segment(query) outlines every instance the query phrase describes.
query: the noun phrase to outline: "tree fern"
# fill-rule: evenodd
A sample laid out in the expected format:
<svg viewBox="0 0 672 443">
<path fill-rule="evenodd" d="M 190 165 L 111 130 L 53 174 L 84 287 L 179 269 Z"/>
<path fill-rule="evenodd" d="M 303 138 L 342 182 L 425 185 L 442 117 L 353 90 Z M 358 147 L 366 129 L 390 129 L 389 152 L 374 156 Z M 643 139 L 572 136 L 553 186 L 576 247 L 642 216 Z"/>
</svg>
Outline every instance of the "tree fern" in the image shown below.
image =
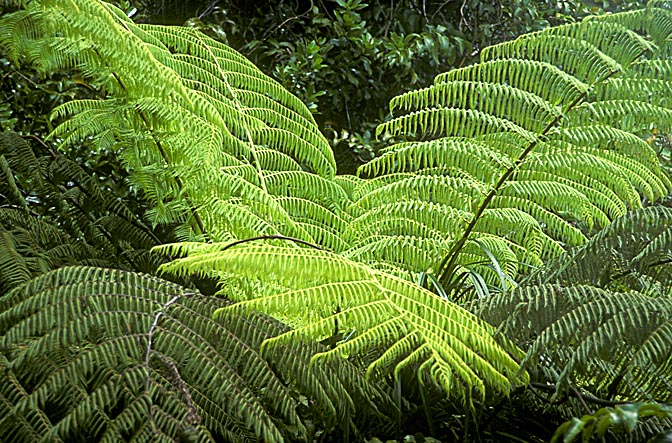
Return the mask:
<svg viewBox="0 0 672 443">
<path fill-rule="evenodd" d="M 360 371 L 339 359 L 323 369 L 308 366 L 308 360 L 321 346 L 308 344 L 282 348 L 282 355 L 270 353 L 266 356 L 273 365 L 282 363 L 277 375 L 257 351 L 262 340 L 287 331 L 281 324 L 259 315 L 227 317 L 225 322 L 212 320 L 214 311 L 229 304 L 225 300 L 201 295 L 164 280 L 128 272 L 74 266 L 50 272 L 12 290 L 0 299 L 1 362 L 0 405 L 0 437 L 5 441 L 116 441 L 130 439 L 137 441 L 181 441 L 185 439 L 204 441 L 243 441 L 256 438 L 271 441 L 306 439 L 306 429 L 296 410 L 293 389 L 310 397 L 323 412 L 326 424 L 339 425 L 347 430 L 350 416 L 357 409 L 361 418 L 369 417 L 369 423 L 385 423 L 395 407 L 388 392 L 365 382 Z"/>
<path fill-rule="evenodd" d="M 484 50 L 481 63 L 437 76 L 434 85 L 393 99 L 391 106 L 398 114 L 380 126 L 378 131 L 402 140 L 360 171 L 360 177 L 335 177 L 333 157 L 305 107 L 233 50 L 190 29 L 136 25 L 105 2 L 79 1 L 30 2 L 27 9 L 2 19 L 0 43 L 11 52 L 50 67 L 77 67 L 112 97 L 102 102 L 74 101 L 57 109 L 55 116 L 65 118 L 52 137 L 68 141 L 91 135 L 99 144 L 122 150 L 133 179 L 156 204 L 151 216 L 156 223 L 181 222 L 180 237 L 211 244 L 188 243 L 164 249 L 187 256 L 163 269 L 181 274 L 198 273 L 220 279 L 226 295 L 243 301 L 240 307 L 221 311 L 222 315 L 247 307 L 272 312 L 313 337 L 323 338 L 334 324 L 357 331 L 325 356 L 379 352 L 368 366 L 370 375 L 395 373 L 411 367 L 423 381 L 429 376 L 442 388 L 469 406 L 526 380 L 524 373 L 516 378 L 518 349 L 494 343 L 494 330 L 455 305 L 409 282 L 419 273 L 436 274 L 448 289 L 467 275 L 483 275 L 490 284 L 522 272 L 560 254 L 566 247 L 584 244 L 589 234 L 627 211 L 666 194 L 672 186 L 658 164 L 655 151 L 639 136 L 647 134 L 637 120 L 622 122 L 627 112 L 644 113 L 666 105 L 655 97 L 667 90 L 666 12 L 653 3 L 640 15 L 617 15 L 536 33 Z M 628 106 L 614 101 L 620 87 L 633 89 L 633 78 L 652 94 L 640 97 L 632 92 Z M 295 238 L 301 242 L 233 243 L 245 238 Z M 274 341 L 278 345 L 300 332 L 292 332 Z M 655 36 L 651 42 L 632 30 Z M 226 290 L 239 285 L 250 291 Z M 306 241 L 321 249 L 305 249 Z M 666 113 L 652 112 L 659 121 Z"/>
<path fill-rule="evenodd" d="M 616 14 L 603 22 L 598 16 L 584 22 L 540 31 L 484 50 L 481 63 L 439 75 L 431 87 L 396 97 L 391 103 L 392 110 L 402 113 L 380 126 L 379 132 L 419 140 L 415 142 L 406 141 L 390 147 L 383 155 L 359 169 L 361 174 L 382 176 L 402 172 L 426 181 L 428 175 L 441 177 L 450 188 L 445 193 L 461 189 L 444 177 L 477 177 L 471 189 L 486 189 L 474 194 L 440 202 L 466 212 L 463 223 L 441 233 L 451 242 L 451 251 L 440 264 L 436 262 L 432 269 L 440 271 L 443 283 L 447 283 L 460 260 L 459 255 L 469 238 L 487 235 L 489 227 L 483 232 L 484 211 L 514 208 L 531 215 L 541 222 L 536 229 L 554 240 L 556 245 L 526 251 L 524 265 L 536 265 L 540 259 L 559 252 L 564 245 L 577 245 L 586 241 L 584 234 L 573 227 L 576 222 L 584 223 L 583 232 L 605 226 L 613 219 L 641 205 L 637 192 L 652 200 L 665 196 L 670 188 L 669 178 L 660 170 L 655 151 L 636 135 L 646 135 L 656 121 L 666 121 L 667 109 L 643 96 L 634 96 L 626 101 L 596 101 L 595 93 L 606 95 L 606 88 L 617 85 L 616 78 L 638 77 L 644 55 L 653 63 L 659 52 L 657 45 L 625 27 L 632 25 L 631 19 Z M 661 12 L 652 4 L 648 13 L 639 15 L 639 28 L 661 33 L 655 18 Z M 431 196 L 408 193 L 408 199 L 435 201 L 436 190 Z M 611 91 L 609 97 L 618 97 L 618 91 Z M 436 169 L 448 161 L 451 166 Z M 582 156 L 591 163 L 577 161 Z"/>
<path fill-rule="evenodd" d="M 22 52 L 48 69 L 58 67 L 80 67 L 115 97 L 105 101 L 71 101 L 55 110 L 55 117 L 69 117 L 52 136 L 68 142 L 75 142 L 90 135 L 102 146 L 121 149 L 135 180 L 156 205 L 153 214 L 155 221 L 165 223 L 175 221 L 192 223 L 197 235 L 223 235 L 222 239 L 247 235 L 248 212 L 265 220 L 276 219 L 263 233 L 282 233 L 311 239 L 310 234 L 292 221 L 284 209 L 269 196 L 267 182 L 272 180 L 271 171 L 294 169 L 301 188 L 307 188 L 300 182 L 316 176 L 333 179 L 336 166 L 326 140 L 318 131 L 311 114 L 303 104 L 233 50 L 191 29 L 134 24 L 114 7 L 98 2 L 57 2 L 50 5 L 47 14 L 37 12 L 43 8 L 38 2 L 30 2 L 27 9 L 4 17 L 2 31 L 4 43 L 12 55 L 25 46 Z M 218 224 L 210 225 L 210 214 L 230 220 L 227 232 Z M 238 198 L 238 205 L 224 206 L 218 203 Z M 109 32 L 119 36 L 118 40 L 109 40 Z M 24 34 L 23 29 L 41 30 Z M 38 37 L 28 44 L 27 36 Z"/>
</svg>

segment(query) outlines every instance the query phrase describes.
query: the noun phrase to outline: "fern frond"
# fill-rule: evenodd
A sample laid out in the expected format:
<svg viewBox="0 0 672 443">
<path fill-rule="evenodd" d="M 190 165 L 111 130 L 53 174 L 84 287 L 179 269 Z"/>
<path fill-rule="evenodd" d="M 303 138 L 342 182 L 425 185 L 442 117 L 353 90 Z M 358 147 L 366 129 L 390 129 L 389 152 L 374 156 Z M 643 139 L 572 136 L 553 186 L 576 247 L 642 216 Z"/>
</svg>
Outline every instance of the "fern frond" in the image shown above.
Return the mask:
<svg viewBox="0 0 672 443">
<path fill-rule="evenodd" d="M 589 86 L 551 64 L 527 59 L 518 59 L 513 58 L 501 60 L 486 60 L 471 66 L 446 72 L 435 77 L 435 85 L 455 81 L 480 81 L 490 83 L 502 83 L 506 82 L 512 86 L 521 90 L 529 92 L 544 99 L 555 107 L 566 101 L 573 101 L 579 97 L 588 90 Z"/>
<path fill-rule="evenodd" d="M 428 372 L 446 393 L 470 404 L 475 399 L 483 399 L 497 392 L 506 393 L 515 379 L 516 363 L 494 341 L 488 326 L 455 305 L 448 303 L 426 290 L 406 281 L 337 255 L 323 251 L 265 245 L 227 248 L 213 245 L 202 250 L 190 248 L 188 256 L 166 265 L 163 271 L 178 274 L 197 271 L 206 275 L 224 271 L 255 278 L 263 276 L 251 271 L 262 266 L 269 281 L 288 287 L 288 291 L 240 302 L 229 310 L 220 311 L 218 315 L 226 318 L 227 313 L 259 310 L 279 316 L 300 327 L 267 342 L 264 346 L 270 349 L 283 343 L 291 343 L 297 336 L 305 334 L 319 339 L 328 336 L 335 320 L 344 331 L 355 330 L 357 334 L 323 355 L 325 359 L 338 355 L 351 356 L 382 347 L 390 340 L 395 341 L 407 334 L 416 335 L 419 348 L 430 350 L 422 359 L 421 369 Z M 410 362 L 409 354 L 401 349 L 392 356 L 388 353 L 385 359 L 394 361 L 398 371 Z"/>
<path fill-rule="evenodd" d="M 670 250 L 672 215 L 672 210 L 662 206 L 654 206 L 631 212 L 618 219 L 595 236 L 583 247 L 572 256 L 559 260 L 550 268 L 555 270 L 543 277 L 552 281 L 583 283 L 615 288 L 624 283 L 631 287 L 645 291 L 645 286 L 632 286 L 626 282 L 632 282 L 631 278 L 637 275 L 644 275 L 664 283 L 670 274 Z"/>
<path fill-rule="evenodd" d="M 212 320 L 213 311 L 229 304 L 224 300 L 201 295 L 164 280 L 139 274 L 95 268 L 77 267 L 52 271 L 18 286 L 0 299 L 0 321 L 2 360 L 0 408 L 5 413 L 0 421 L 0 436 L 13 436 L 13 441 L 30 441 L 37 433 L 61 441 L 102 441 L 134 435 L 137 441 L 155 441 L 160 436 L 167 441 L 196 438 L 212 441 L 223 438 L 235 441 L 255 436 L 268 441 L 303 438 L 306 433 L 289 390 L 258 352 L 262 341 L 289 330 L 278 322 L 256 314 L 226 318 L 223 323 Z M 345 361 L 334 359 L 329 368 L 313 367 L 308 364 L 314 353 L 326 350 L 317 344 L 298 343 L 266 358 L 281 368 L 281 377 L 314 399 L 324 409 L 326 424 L 347 426 L 349 414 L 358 409 L 364 418 L 368 411 L 382 424 L 388 424 L 387 415 L 396 408 L 390 394 L 384 388 L 365 382 L 362 373 Z M 293 364 L 280 365 L 289 356 Z M 327 371 L 341 374 L 335 380 Z"/>
<path fill-rule="evenodd" d="M 151 214 L 161 223 L 176 222 L 191 224 L 196 235 L 207 235 L 209 231 L 223 232 L 225 239 L 240 232 L 224 233 L 221 226 L 203 226 L 205 215 L 198 213 L 211 205 L 211 193 L 202 185 L 237 173 L 220 169 L 223 165 L 245 169 L 243 178 L 259 190 L 241 184 L 226 189 L 227 197 L 236 199 L 250 192 L 259 196 L 253 200 L 264 201 L 268 212 L 262 217 L 279 219 L 278 231 L 290 226 L 286 234 L 311 238 L 309 234 L 288 222 L 279 205 L 267 204 L 272 198 L 267 187 L 267 173 L 305 170 L 331 181 L 335 173 L 335 164 L 330 147 L 318 130 L 312 115 L 300 101 L 235 51 L 189 28 L 170 28 L 152 25 L 136 25 L 112 6 L 91 1 L 55 2 L 40 13 L 37 1 L 24 13 L 8 17 L 5 24 L 18 32 L 6 41 L 7 46 L 21 39 L 58 51 L 41 55 L 50 66 L 81 67 L 93 80 L 105 78 L 98 86 L 113 93 L 115 98 L 103 101 L 75 101 L 67 103 L 55 111 L 55 117 L 65 120 L 52 135 L 68 143 L 92 136 L 96 142 L 113 150 L 124 145 L 124 157 L 134 172 L 132 179 L 144 189 L 156 207 Z M 22 33 L 23 19 L 37 21 L 42 32 Z M 233 219 L 245 209 L 220 214 Z M 110 33 L 121 37 L 113 41 L 101 37 Z M 99 17 L 96 27 L 88 24 L 94 17 Z M 69 16 L 81 16 L 81 20 L 64 20 Z M 247 201 L 241 198 L 237 204 L 244 207 Z M 100 32 L 101 27 L 109 28 L 109 32 Z M 56 57 L 56 53 L 66 54 L 65 58 Z"/>
<path fill-rule="evenodd" d="M 26 12 L 2 18 L 2 27 L 12 32 L 0 44 L 48 67 L 78 68 L 112 98 L 102 103 L 71 102 L 55 112 L 64 121 L 53 135 L 69 142 L 91 136 L 98 145 L 122 150 L 133 180 L 151 198 L 153 223 L 179 223 L 180 239 L 213 241 L 210 245 L 165 246 L 161 250 L 187 255 L 163 268 L 176 274 L 208 276 L 222 282 L 222 293 L 241 301 L 240 305 L 217 311 L 222 320 L 254 309 L 270 313 L 300 328 L 274 337 L 264 335 L 263 355 L 274 355 L 304 336 L 321 339 L 334 336 L 333 325 L 353 334 L 310 360 L 334 363 L 336 356 L 365 359 L 370 376 L 398 377 L 402 373 L 415 372 L 420 383 L 429 380 L 466 406 L 508 392 L 512 383 L 527 382 L 510 354 L 521 355 L 517 347 L 496 344 L 494 329 L 460 308 L 409 281 L 414 275 L 435 273 L 449 291 L 465 277 L 506 290 L 520 272 L 561 254 L 566 247 L 584 244 L 593 229 L 606 226 L 617 216 L 667 194 L 672 187 L 646 137 L 652 123 L 666 129 L 669 89 L 669 13 L 657 11 L 658 2 L 638 14 L 619 14 L 535 33 L 483 50 L 481 63 L 440 75 L 429 88 L 402 95 L 391 102 L 395 114 L 376 131 L 399 140 L 359 173 L 370 178 L 336 177 L 333 155 L 306 106 L 237 53 L 191 29 L 135 25 L 113 6 L 91 0 L 31 2 Z M 556 365 L 566 365 L 568 381 L 575 367 L 612 374 L 619 363 L 591 359 L 589 349 L 607 350 L 609 336 L 639 325 L 645 317 L 627 317 L 627 303 L 615 303 L 599 312 L 601 324 L 586 324 L 575 362 L 559 345 Z M 328 414 L 344 418 L 357 401 L 347 394 L 341 407 L 323 397 L 346 392 L 346 382 L 326 388 L 312 380 L 305 384 Z M 666 381 L 627 369 L 622 382 L 634 391 L 658 392 Z M 597 307 L 584 299 L 568 311 L 568 318 L 551 320 L 566 332 Z M 247 417 L 233 417 L 234 427 L 249 427 L 252 415 L 267 424 L 261 410 L 250 405 Z M 640 293 L 629 302 L 651 316 L 657 308 Z M 633 357 L 642 348 L 640 338 L 622 341 L 624 356 Z M 649 285 L 649 294 L 660 288 L 663 280 L 638 272 L 633 276 Z M 667 368 L 656 346 L 636 355 Z M 231 247 L 240 238 L 266 236 L 275 240 L 261 246 L 244 243 Z M 288 236 L 338 252 L 304 248 L 278 239 Z M 648 257 L 662 251 L 669 235 L 662 233 L 645 253 Z M 134 402 L 139 407 L 155 397 L 156 388 Z M 107 405 L 91 400 L 90 414 L 97 415 Z M 544 286 L 541 301 L 552 303 L 552 290 Z M 131 356 L 130 341 L 119 340 L 122 349 Z M 101 217 L 99 226 L 114 227 L 113 220 Z M 573 296 L 605 295 L 592 289 Z M 128 377 L 135 381 L 142 372 L 129 370 Z M 70 190 L 68 197 L 78 201 L 80 191 Z M 251 429 L 256 436 L 269 437 L 259 428 Z M 293 363 L 287 366 L 305 372 L 305 366 Z M 252 405 L 254 396 L 240 394 Z"/>
<path fill-rule="evenodd" d="M 669 402 L 671 386 L 669 344 L 672 339 L 670 286 L 670 223 L 672 212 L 668 207 L 654 206 L 631 212 L 617 219 L 574 253 L 552 261 L 517 288 L 474 304 L 476 310 L 483 318 L 499 328 L 506 336 L 528 349 L 523 364 L 529 370 L 538 369 L 532 377 L 549 380 L 557 386 L 556 395 L 575 388 L 589 392 L 594 397 L 617 402 L 656 401 Z"/>
<path fill-rule="evenodd" d="M 254 384 L 265 386 L 278 414 L 295 424 L 299 423 L 287 393 L 261 358 L 210 319 L 213 308 L 221 307 L 223 302 L 188 292 L 174 284 L 135 274 L 91 268 L 64 268 L 34 279 L 3 297 L 0 324 L 3 331 L 2 350 L 10 357 L 4 374 L 15 374 L 27 393 L 13 403 L 11 416 L 44 412 L 53 424 L 49 434 L 67 441 L 82 434 L 93 440 L 104 439 L 106 433 L 139 433 L 147 420 L 156 429 L 145 437 L 151 441 L 158 430 L 171 440 L 190 434 L 211 440 L 216 435 L 197 425 L 204 416 L 207 423 L 222 413 L 259 436 L 272 441 L 282 441 L 281 433 L 254 392 Z M 230 357 L 234 355 L 257 361 L 238 367 Z M 2 434 L 7 435 L 16 431 L 13 420 L 5 420 Z M 54 410 L 54 401 L 64 401 L 72 399 Z M 20 436 L 24 441 L 29 435 L 24 432 Z"/>
<path fill-rule="evenodd" d="M 558 371 L 559 389 L 565 390 L 570 385 L 581 382 L 599 397 L 625 399 L 632 401 L 652 400 L 670 402 L 669 380 L 666 376 L 671 366 L 668 348 L 672 332 L 669 319 L 672 302 L 667 296 L 654 298 L 635 293 L 610 292 L 590 286 L 574 286 L 540 285 L 526 288 L 515 289 L 507 296 L 488 304 L 482 312 L 493 312 L 499 318 L 505 318 L 501 326 L 506 335 L 520 342 L 531 339 L 531 344 L 523 364 L 528 370 L 532 363 L 544 360 Z M 499 323 L 496 319 L 485 316 L 495 324 Z M 645 368 L 656 368 L 650 371 Z"/>
<path fill-rule="evenodd" d="M 404 143 L 388 147 L 382 155 L 361 166 L 357 171 L 361 175 L 382 176 L 395 173 L 410 172 L 415 172 L 443 165 L 450 165 L 486 183 L 491 181 L 501 170 L 502 164 L 497 167 L 497 163 L 504 160 L 492 147 L 466 139 L 442 138 L 426 143 Z"/>
<path fill-rule="evenodd" d="M 159 257 L 150 253 L 149 249 L 160 242 L 155 233 L 111 190 L 101 189 L 99 181 L 74 162 L 50 152 L 47 146 L 34 149 L 15 133 L 4 133 L 0 138 L 0 159 L 6 159 L 7 171 L 20 180 L 20 185 L 13 181 L 6 181 L 0 188 L 1 195 L 11 195 L 7 190 L 14 183 L 15 195 L 20 201 L 12 203 L 5 200 L 7 207 L 0 209 L 0 229 L 3 235 L 3 254 L 4 265 L 0 267 L 8 289 L 26 278 L 18 277 L 25 271 L 32 277 L 64 265 L 91 264 L 145 271 L 155 270 L 160 261 Z M 31 204 L 26 203 L 31 195 Z"/>
<path fill-rule="evenodd" d="M 562 66 L 562 70 L 585 83 L 590 84 L 595 83 L 598 79 L 606 77 L 615 72 L 619 72 L 623 69 L 621 65 L 584 38 L 583 31 L 578 38 L 556 34 L 551 30 L 544 30 L 537 33 L 526 34 L 512 41 L 502 43 L 485 48 L 482 52 L 481 57 L 484 61 L 496 59 L 519 58 L 549 63 L 554 66 Z"/>
<path fill-rule="evenodd" d="M 655 98 L 670 86 L 652 79 L 668 77 L 667 61 L 659 54 L 658 45 L 637 33 L 651 24 L 634 25 L 627 17 L 621 24 L 617 18 L 606 20 L 593 19 L 524 35 L 515 40 L 483 49 L 480 63 L 439 75 L 432 86 L 393 98 L 390 107 L 397 115 L 378 127 L 378 132 L 408 140 L 386 149 L 382 156 L 361 168 L 359 173 L 375 177 L 361 186 L 362 191 L 355 193 L 356 208 L 372 203 L 356 196 L 393 195 L 397 199 L 429 200 L 442 193 L 451 193 L 455 197 L 440 202 L 467 213 L 462 235 L 447 237 L 455 239 L 439 270 L 444 285 L 461 260 L 458 256 L 471 235 L 483 235 L 476 227 L 487 208 L 516 208 L 537 218 L 545 233 L 557 242 L 545 244 L 541 254 L 548 258 L 567 245 L 579 245 L 586 241 L 585 233 L 604 226 L 630 208 L 641 208 L 641 195 L 651 202 L 668 194 L 672 183 L 660 167 L 657 154 L 644 139 L 654 125 L 657 131 L 667 127 L 670 107 Z M 481 194 L 458 195 L 455 191 L 465 188 L 452 185 L 450 190 L 431 190 L 431 196 L 417 194 L 407 177 L 411 175 L 458 179 L 477 178 L 483 184 Z M 623 83 L 631 77 L 646 78 L 649 95 L 636 96 L 636 85 Z M 629 87 L 632 95 L 625 100 L 605 87 Z M 370 186 L 379 179 L 387 183 L 374 192 Z M 638 20 L 651 21 L 651 13 L 639 14 Z M 524 256 L 541 257 L 527 249 Z M 591 162 L 591 167 L 578 160 L 579 156 Z M 382 205 L 388 201 L 376 199 L 371 201 Z"/>
<path fill-rule="evenodd" d="M 526 91 L 504 84 L 472 82 L 455 80 L 449 83 L 438 83 L 425 89 L 409 92 L 391 99 L 390 110 L 393 112 L 398 109 L 405 111 L 427 108 L 454 108 L 471 109 L 506 119 L 529 131 L 536 132 L 541 132 L 548 122 L 559 116 L 560 111 L 536 95 Z M 446 134 L 452 134 L 453 130 L 447 130 Z M 487 96 L 489 100 L 482 100 L 483 96 Z"/>
</svg>

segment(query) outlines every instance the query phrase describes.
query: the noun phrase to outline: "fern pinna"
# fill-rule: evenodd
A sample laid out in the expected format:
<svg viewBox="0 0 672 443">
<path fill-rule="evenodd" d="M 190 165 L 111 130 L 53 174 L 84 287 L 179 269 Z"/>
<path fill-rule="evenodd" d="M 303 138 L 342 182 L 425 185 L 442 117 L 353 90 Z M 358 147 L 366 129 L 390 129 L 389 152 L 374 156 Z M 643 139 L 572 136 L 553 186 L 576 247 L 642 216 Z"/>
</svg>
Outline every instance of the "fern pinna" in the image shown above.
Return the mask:
<svg viewBox="0 0 672 443">
<path fill-rule="evenodd" d="M 52 137 L 66 143 L 89 137 L 123 155 L 133 180 L 153 200 L 152 222 L 177 224 L 182 243 L 162 249 L 185 257 L 163 267 L 166 272 L 212 276 L 220 281 L 222 294 L 242 304 L 217 311 L 219 320 L 253 309 L 273 313 L 297 328 L 265 343 L 264 350 L 292 341 L 301 333 L 323 340 L 337 323 L 347 338 L 314 360 L 366 355 L 370 376 L 397 376 L 411 367 L 421 384 L 432 382 L 469 409 L 476 403 L 507 393 L 512 385 L 528 382 L 516 363 L 522 352 L 509 343 L 497 344 L 494 329 L 459 306 L 411 282 L 418 274 L 428 276 L 448 299 L 454 298 L 468 278 L 478 294 L 495 284 L 507 290 L 513 278 L 586 241 L 588 235 L 628 211 L 667 194 L 671 186 L 646 138 L 654 128 L 667 129 L 669 13 L 664 2 L 650 2 L 644 11 L 600 17 L 539 32 L 484 50 L 481 63 L 439 75 L 431 87 L 395 98 L 390 105 L 397 114 L 378 129 L 398 141 L 353 176 L 336 176 L 333 156 L 306 107 L 236 52 L 192 29 L 134 24 L 115 7 L 90 0 L 29 2 L 26 8 L 2 18 L 0 42 L 14 59 L 20 56 L 45 68 L 78 68 L 110 96 L 106 101 L 72 101 L 54 111 L 61 122 Z M 254 236 L 258 241 L 236 242 Z"/>
</svg>

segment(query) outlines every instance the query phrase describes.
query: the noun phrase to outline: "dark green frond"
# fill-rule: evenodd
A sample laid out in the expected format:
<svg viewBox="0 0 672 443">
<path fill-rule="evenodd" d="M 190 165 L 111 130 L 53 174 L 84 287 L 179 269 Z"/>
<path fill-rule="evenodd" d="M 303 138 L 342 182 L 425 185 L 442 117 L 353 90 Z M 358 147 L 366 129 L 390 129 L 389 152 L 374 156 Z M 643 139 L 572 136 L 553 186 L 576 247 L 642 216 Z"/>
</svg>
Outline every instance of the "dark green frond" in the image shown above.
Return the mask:
<svg viewBox="0 0 672 443">
<path fill-rule="evenodd" d="M 523 365 L 529 370 L 533 363 L 557 371 L 560 390 L 579 383 L 600 397 L 636 401 L 650 400 L 670 402 L 670 380 L 668 376 L 672 363 L 669 353 L 669 344 L 672 339 L 672 300 L 668 297 L 651 297 L 632 292 L 612 292 L 590 286 L 539 285 L 515 289 L 505 296 L 498 296 L 481 307 L 481 312 L 487 320 L 500 327 L 506 335 L 520 343 L 529 342 L 530 347 Z"/>
<path fill-rule="evenodd" d="M 538 277 L 546 281 L 558 281 L 566 284 L 570 282 L 592 284 L 607 287 L 617 288 L 623 285 L 644 291 L 655 282 L 670 287 L 670 283 L 672 257 L 670 253 L 672 249 L 672 209 L 661 206 L 654 206 L 631 212 L 618 219 L 595 236 L 583 247 L 571 256 L 558 261 L 549 266 L 550 271 Z M 645 281 L 640 279 L 646 277 Z"/>
<path fill-rule="evenodd" d="M 150 271 L 156 269 L 161 260 L 148 250 L 159 242 L 158 236 L 112 190 L 104 186 L 76 163 L 52 152 L 46 145 L 33 148 L 16 134 L 5 133 L 0 140 L 0 159 L 4 159 L 14 180 L 5 182 L 0 188 L 5 207 L 0 209 L 0 230 L 3 236 L 5 266 L 1 267 L 6 279 L 1 280 L 11 287 L 14 279 L 11 274 L 16 270 L 18 281 L 24 281 L 20 269 L 26 271 L 31 277 L 64 265 L 87 264 L 125 268 L 140 271 Z M 8 189 L 14 189 L 13 196 L 8 200 Z"/>
<path fill-rule="evenodd" d="M 0 408 L 0 434 L 4 440 L 13 434 L 14 441 L 32 441 L 35 435 L 49 435 L 59 441 L 104 441 L 134 437 L 138 441 L 155 441 L 160 436 L 169 442 L 193 437 L 205 441 L 243 441 L 252 436 L 268 441 L 304 439 L 305 429 L 295 410 L 297 406 L 291 395 L 292 388 L 311 396 L 323 409 L 327 422 L 347 427 L 347 417 L 357 409 L 365 416 L 367 407 L 384 424 L 395 407 L 388 392 L 365 381 L 362 373 L 341 359 L 324 368 L 309 366 L 312 355 L 323 350 L 318 344 L 299 343 L 266 356 L 280 371 L 281 380 L 258 351 L 262 341 L 289 330 L 280 323 L 259 315 L 226 317 L 222 323 L 212 320 L 213 311 L 228 305 L 224 300 L 203 296 L 161 279 L 120 271 L 80 267 L 62 269 L 45 274 L 17 287 L 0 299 L 0 321 L 2 360 Z M 329 372 L 341 373 L 333 379 Z"/>
<path fill-rule="evenodd" d="M 137 433 L 140 440 L 154 441 L 155 436 L 162 434 L 171 441 L 191 435 L 210 440 L 224 437 L 213 424 L 226 420 L 245 428 L 270 441 L 282 441 L 281 432 L 270 419 L 267 408 L 261 404 L 255 389 L 264 385 L 277 415 L 286 417 L 289 423 L 298 423 L 288 394 L 259 356 L 210 319 L 212 310 L 222 306 L 222 301 L 194 294 L 167 282 L 135 274 L 91 268 L 64 268 L 33 280 L 3 297 L 0 323 L 3 334 L 1 349 L 9 358 L 4 370 L 5 377 L 15 378 L 26 393 L 14 400 L 1 428 L 4 436 L 18 433 L 19 441 L 30 441 L 30 433 L 17 427 L 17 416 L 48 416 L 50 435 L 65 441 L 104 441 L 107 435 L 130 436 Z M 246 364 L 238 366 L 233 357 L 249 359 Z M 40 432 L 36 422 L 29 425 L 33 432 Z M 146 425 L 150 428 L 144 438 L 140 437 Z"/>
</svg>

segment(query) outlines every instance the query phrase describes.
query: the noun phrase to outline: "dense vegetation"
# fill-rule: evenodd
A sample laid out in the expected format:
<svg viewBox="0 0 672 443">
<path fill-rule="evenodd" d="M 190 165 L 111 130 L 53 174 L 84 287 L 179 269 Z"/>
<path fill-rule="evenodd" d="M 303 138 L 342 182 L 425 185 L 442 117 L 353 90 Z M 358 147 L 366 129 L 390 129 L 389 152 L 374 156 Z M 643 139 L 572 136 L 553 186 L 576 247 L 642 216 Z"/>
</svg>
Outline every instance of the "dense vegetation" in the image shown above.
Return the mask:
<svg viewBox="0 0 672 443">
<path fill-rule="evenodd" d="M 478 50 L 478 59 L 438 75 L 430 85 L 392 97 L 389 116 L 374 130 L 382 149 L 352 175 L 338 173 L 331 140 L 306 104 L 287 90 L 286 78 L 272 79 L 239 52 L 194 28 L 134 23 L 123 9 L 95 0 L 31 1 L 21 6 L 6 0 L 0 26 L 0 44 L 8 60 L 23 66 L 5 77 L 13 85 L 29 83 L 54 91 L 51 103 L 36 102 L 14 89 L 12 103 L 24 106 L 19 120 L 5 114 L 0 142 L 0 441 L 334 441 L 433 436 L 445 441 L 540 441 L 598 437 L 640 441 L 670 429 L 672 344 L 671 210 L 662 205 L 672 189 L 667 163 L 672 112 L 669 56 L 672 31 L 672 8 L 664 1 L 652 1 L 643 9 L 603 15 L 534 32 Z M 338 21 L 311 20 L 309 34 L 363 21 L 357 1 L 342 2 Z M 339 110 L 338 97 L 305 89 L 309 106 Z M 428 77 L 436 58 L 425 41 L 426 65 L 401 64 Z M 372 36 L 374 50 L 396 31 Z M 374 100 L 364 117 L 387 112 Z M 371 59 L 386 64 L 395 57 L 385 50 Z M 367 101 L 356 89 L 343 89 L 347 96 Z M 304 72 L 289 61 L 279 68 Z M 225 28 L 200 24 L 209 34 Z M 322 41 L 315 52 L 333 49 Z M 338 59 L 327 71 L 339 72 Z"/>
</svg>

